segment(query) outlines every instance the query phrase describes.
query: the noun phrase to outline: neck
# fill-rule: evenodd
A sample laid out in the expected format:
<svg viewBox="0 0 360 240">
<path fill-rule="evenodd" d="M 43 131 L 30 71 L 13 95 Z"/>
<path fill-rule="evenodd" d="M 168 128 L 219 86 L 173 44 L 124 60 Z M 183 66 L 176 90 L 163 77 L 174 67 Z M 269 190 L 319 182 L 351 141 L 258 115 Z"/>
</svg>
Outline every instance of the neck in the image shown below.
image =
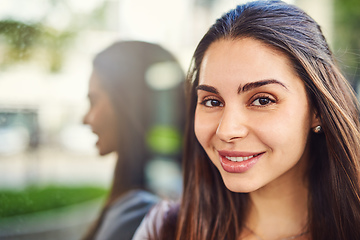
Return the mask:
<svg viewBox="0 0 360 240">
<path fill-rule="evenodd" d="M 274 182 L 254 192 L 250 193 L 250 202 L 251 202 L 246 223 L 248 227 L 263 239 L 280 239 L 295 235 L 307 230 L 308 214 L 308 190 L 306 182 L 300 177 L 296 178 L 292 177 L 291 179 L 282 179 L 279 181 Z"/>
</svg>

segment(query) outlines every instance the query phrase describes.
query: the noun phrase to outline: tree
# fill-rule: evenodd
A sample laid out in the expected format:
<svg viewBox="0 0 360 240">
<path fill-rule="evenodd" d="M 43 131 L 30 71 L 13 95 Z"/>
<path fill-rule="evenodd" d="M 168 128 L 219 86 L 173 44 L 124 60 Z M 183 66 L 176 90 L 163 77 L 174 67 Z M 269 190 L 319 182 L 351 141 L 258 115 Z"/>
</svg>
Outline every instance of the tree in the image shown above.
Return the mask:
<svg viewBox="0 0 360 240">
<path fill-rule="evenodd" d="M 334 34 L 334 38 L 335 48 L 340 50 L 335 53 L 340 60 L 339 62 L 345 74 L 351 83 L 354 84 L 360 81 L 360 72 L 357 70 L 360 66 L 360 0 L 334 0 L 335 7 L 334 18 L 334 25 L 335 29 Z"/>
</svg>

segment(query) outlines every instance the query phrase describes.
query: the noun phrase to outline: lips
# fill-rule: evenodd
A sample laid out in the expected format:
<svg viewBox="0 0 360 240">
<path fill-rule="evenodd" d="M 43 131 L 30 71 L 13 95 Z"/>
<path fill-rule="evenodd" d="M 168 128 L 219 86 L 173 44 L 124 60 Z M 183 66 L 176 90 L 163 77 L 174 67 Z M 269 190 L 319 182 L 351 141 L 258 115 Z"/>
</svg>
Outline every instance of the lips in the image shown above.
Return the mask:
<svg viewBox="0 0 360 240">
<path fill-rule="evenodd" d="M 227 172 L 232 173 L 243 173 L 247 171 L 255 165 L 263 155 L 266 152 L 246 152 L 226 151 L 218 151 L 222 168 Z"/>
<path fill-rule="evenodd" d="M 257 154 L 253 155 L 244 157 L 238 156 L 240 157 L 235 157 L 225 156 L 225 158 L 231 161 L 236 162 L 240 162 L 248 160 L 259 155 L 260 154 Z"/>
<path fill-rule="evenodd" d="M 98 139 L 97 140 L 95 144 L 97 147 L 99 144 L 100 138 L 98 133 L 94 131 L 91 132 L 96 135 Z"/>
</svg>

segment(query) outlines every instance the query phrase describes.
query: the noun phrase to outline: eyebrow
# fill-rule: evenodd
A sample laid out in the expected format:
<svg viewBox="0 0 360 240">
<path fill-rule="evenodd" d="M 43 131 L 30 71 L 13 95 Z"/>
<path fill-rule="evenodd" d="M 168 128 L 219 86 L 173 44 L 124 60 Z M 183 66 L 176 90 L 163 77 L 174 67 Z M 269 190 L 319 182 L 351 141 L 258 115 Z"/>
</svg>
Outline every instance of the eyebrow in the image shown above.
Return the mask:
<svg viewBox="0 0 360 240">
<path fill-rule="evenodd" d="M 279 81 L 274 79 L 266 79 L 264 80 L 257 81 L 255 82 L 251 82 L 244 85 L 242 88 L 241 84 L 238 89 L 238 94 L 240 94 L 242 92 L 246 92 L 252 90 L 252 89 L 260 87 L 266 85 L 273 84 L 277 84 L 281 86 L 287 90 L 289 89 L 286 86 L 286 85 Z"/>
<path fill-rule="evenodd" d="M 198 85 L 196 88 L 196 90 L 201 90 L 216 94 L 219 94 L 218 90 L 215 88 L 211 86 L 207 85 Z"/>
<path fill-rule="evenodd" d="M 265 80 L 260 80 L 255 82 L 251 82 L 246 84 L 243 86 L 240 85 L 237 92 L 239 94 L 243 92 L 246 92 L 259 87 L 266 85 L 273 84 L 277 84 L 288 90 L 288 89 L 286 86 L 286 85 L 279 81 L 274 79 L 267 79 Z M 201 90 L 216 94 L 219 94 L 218 90 L 214 87 L 208 85 L 202 84 L 204 85 L 198 85 L 196 88 L 196 90 Z"/>
</svg>

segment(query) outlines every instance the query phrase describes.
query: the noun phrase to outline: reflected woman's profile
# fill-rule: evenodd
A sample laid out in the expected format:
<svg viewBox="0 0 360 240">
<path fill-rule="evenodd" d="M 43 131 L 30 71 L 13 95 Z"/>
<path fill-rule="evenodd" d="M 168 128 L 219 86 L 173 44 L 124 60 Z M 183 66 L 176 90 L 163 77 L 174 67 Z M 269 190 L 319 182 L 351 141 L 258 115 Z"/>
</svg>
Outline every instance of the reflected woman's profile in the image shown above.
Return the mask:
<svg viewBox="0 0 360 240">
<path fill-rule="evenodd" d="M 183 127 L 183 107 L 179 105 L 183 102 L 183 93 L 182 84 L 184 75 L 179 64 L 171 53 L 160 46 L 155 44 L 137 41 L 122 41 L 115 43 L 96 55 L 93 62 L 93 70 L 90 78 L 88 96 L 90 103 L 90 107 L 84 118 L 84 124 L 90 125 L 92 130 L 98 137 L 96 146 L 100 155 L 106 155 L 115 151 L 117 158 L 113 180 L 109 195 L 98 219 L 90 229 L 83 239 L 131 239 L 135 230 L 148 210 L 158 201 L 158 197 L 149 191 L 144 171 L 148 161 L 156 156 L 169 156 L 177 162 L 180 158 L 180 139 L 174 139 L 181 135 L 172 134 L 168 141 L 160 138 L 168 137 L 161 133 L 180 133 Z M 169 129 L 161 132 L 157 129 Z"/>
</svg>

